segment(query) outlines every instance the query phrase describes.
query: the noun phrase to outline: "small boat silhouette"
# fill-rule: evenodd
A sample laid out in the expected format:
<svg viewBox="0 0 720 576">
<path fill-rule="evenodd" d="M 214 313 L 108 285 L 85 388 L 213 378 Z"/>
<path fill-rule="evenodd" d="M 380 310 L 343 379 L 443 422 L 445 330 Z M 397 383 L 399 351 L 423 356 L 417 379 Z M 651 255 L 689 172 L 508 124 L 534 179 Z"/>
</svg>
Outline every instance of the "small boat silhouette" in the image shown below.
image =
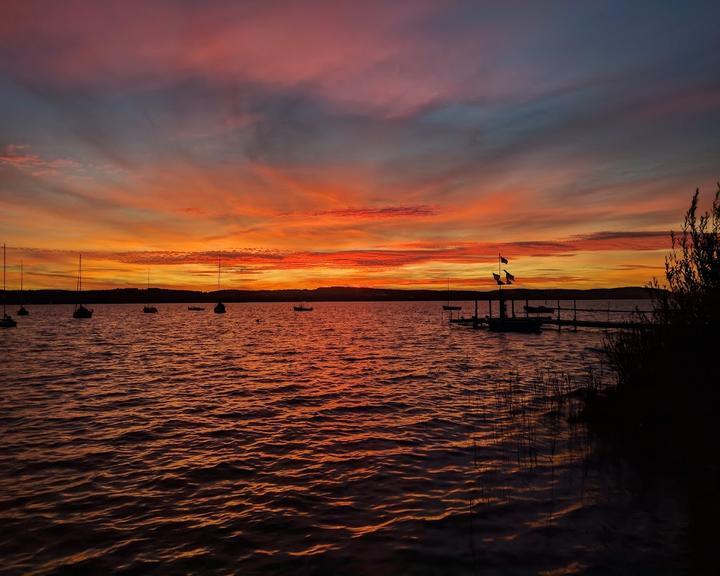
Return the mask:
<svg viewBox="0 0 720 576">
<path fill-rule="evenodd" d="M 85 307 L 81 304 L 75 306 L 76 307 L 73 313 L 73 318 L 77 318 L 81 319 L 88 318 L 92 318 L 93 310 Z"/>
<path fill-rule="evenodd" d="M 454 311 L 461 310 L 463 306 L 455 305 L 451 305 L 450 302 L 450 279 L 448 279 L 448 297 L 447 304 L 443 305 L 443 310 L 448 311 Z"/>
<path fill-rule="evenodd" d="M 500 318 L 487 318 L 486 320 L 489 330 L 493 332 L 508 332 L 531 333 L 540 333 L 542 328 L 542 319 L 538 318 L 515 318 L 504 317 Z"/>
<path fill-rule="evenodd" d="M 73 318 L 77 318 L 81 319 L 88 318 L 92 318 L 93 310 L 85 307 L 81 304 L 76 304 L 75 309 L 73 313 Z M 82 256 L 80 253 L 79 258 L 79 264 L 78 273 L 77 290 L 78 300 L 80 300 L 81 290 L 82 292 Z"/>
<path fill-rule="evenodd" d="M 214 308 L 214 313 L 218 314 L 222 314 L 226 313 L 226 307 L 222 302 L 218 302 Z M 218 253 L 218 275 L 217 280 L 218 292 L 220 289 L 220 279 L 221 261 L 221 257 Z"/>
<path fill-rule="evenodd" d="M 10 316 L 6 314 L 5 314 L 1 320 L 0 318 L 0 327 L 3 328 L 10 328 L 15 327 L 17 326 L 17 322 Z"/>
<path fill-rule="evenodd" d="M 146 290 L 147 298 L 147 304 L 143 308 L 143 313 L 149 314 L 153 314 L 158 313 L 158 309 L 154 306 L 149 303 L 149 287 L 150 271 L 148 268 L 147 277 L 147 286 Z"/>
<path fill-rule="evenodd" d="M 498 286 L 499 312 L 499 317 L 495 318 L 489 317 L 485 321 L 490 331 L 495 332 L 541 333 L 543 321 L 541 318 L 530 318 L 532 317 L 520 318 L 513 317 L 508 317 L 503 296 L 502 286 L 507 285 L 512 285 L 515 281 L 515 276 L 505 269 L 505 280 L 503 281 L 501 275 L 501 264 L 508 265 L 508 260 L 500 254 L 498 254 L 498 273 L 491 273 Z"/>
<path fill-rule="evenodd" d="M 524 308 L 526 312 L 531 313 L 552 313 L 556 310 L 550 307 L 541 305 L 535 306 L 526 305 Z"/>
<path fill-rule="evenodd" d="M 313 307 L 307 307 L 302 305 L 298 305 L 293 307 L 294 311 L 299 312 L 306 312 L 313 311 Z"/>
<path fill-rule="evenodd" d="M 3 316 L 0 320 L 0 328 L 9 328 L 16 327 L 17 323 L 11 316 L 6 313 L 5 299 L 6 285 L 6 249 L 4 243 L 3 248 L 3 299 L 2 297 L 3 305 Z"/>
<path fill-rule="evenodd" d="M 20 296 L 22 302 L 22 298 L 24 290 L 24 269 L 22 259 L 21 261 L 21 279 Z M 25 316 L 29 315 L 29 311 L 21 303 L 21 307 L 18 309 L 17 314 L 19 316 Z"/>
</svg>

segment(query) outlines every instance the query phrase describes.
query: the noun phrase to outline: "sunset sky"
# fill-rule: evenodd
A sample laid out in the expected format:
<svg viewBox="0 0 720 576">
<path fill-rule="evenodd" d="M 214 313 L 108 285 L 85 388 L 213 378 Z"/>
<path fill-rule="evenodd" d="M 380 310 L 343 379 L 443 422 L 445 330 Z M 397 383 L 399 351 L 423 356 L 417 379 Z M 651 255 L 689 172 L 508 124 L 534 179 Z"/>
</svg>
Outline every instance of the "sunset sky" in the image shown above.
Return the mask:
<svg viewBox="0 0 720 576">
<path fill-rule="evenodd" d="M 680 1 L 492 2 L 472 1 L 105 1 L 4 1 L 0 2 L 0 242 L 8 243 L 9 289 L 19 286 L 19 260 L 24 260 L 27 288 L 73 288 L 77 254 L 83 251 L 87 288 L 143 286 L 149 266 L 154 286 L 213 289 L 218 252 L 224 261 L 223 287 L 241 289 L 320 286 L 445 287 L 490 289 L 498 251 L 508 258 L 519 287 L 639 285 L 660 274 L 671 228 L 677 229 L 694 189 L 700 186 L 706 206 L 720 176 L 720 3 Z"/>
</svg>

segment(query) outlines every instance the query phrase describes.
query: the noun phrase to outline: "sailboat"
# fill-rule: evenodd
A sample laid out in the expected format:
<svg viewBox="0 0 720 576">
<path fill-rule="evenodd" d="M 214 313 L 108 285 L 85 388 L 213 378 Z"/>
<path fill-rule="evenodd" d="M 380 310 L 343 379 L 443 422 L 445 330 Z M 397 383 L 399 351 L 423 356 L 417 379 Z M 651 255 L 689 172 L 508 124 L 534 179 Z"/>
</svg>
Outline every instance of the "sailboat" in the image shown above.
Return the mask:
<svg viewBox="0 0 720 576">
<path fill-rule="evenodd" d="M 0 328 L 12 328 L 17 326 L 17 322 L 9 315 L 6 312 L 5 298 L 6 294 L 6 248 L 3 244 L 3 310 L 3 315 L 1 320 L 0 318 Z"/>
<path fill-rule="evenodd" d="M 21 284 L 20 291 L 21 301 L 22 303 L 22 298 L 24 287 L 24 274 L 23 263 L 21 259 Z M 17 312 L 18 316 L 25 316 L 29 315 L 29 311 L 28 311 L 21 302 L 21 306 Z"/>
<path fill-rule="evenodd" d="M 498 273 L 493 273 L 493 277 L 499 288 L 499 306 L 500 312 L 499 317 L 495 318 L 489 317 L 486 319 L 489 330 L 495 332 L 540 333 L 542 326 L 542 319 L 538 318 L 524 318 L 508 317 L 502 290 L 502 286 L 512 284 L 515 280 L 515 276 L 505 270 L 505 281 L 502 280 L 501 272 L 501 264 L 508 265 L 508 260 L 499 254 L 498 257 Z"/>
<path fill-rule="evenodd" d="M 524 305 L 524 310 L 529 313 L 542 313 L 547 314 L 552 313 L 556 310 L 554 308 L 543 305 L 534 306 Z"/>
<path fill-rule="evenodd" d="M 450 279 L 448 279 L 448 297 L 447 304 L 443 306 L 443 310 L 448 311 L 462 310 L 462 306 L 455 305 L 451 305 L 450 302 Z"/>
<path fill-rule="evenodd" d="M 222 302 L 218 302 L 214 308 L 214 312 L 217 314 L 222 314 L 226 313 L 226 307 Z M 218 292 L 220 289 L 220 276 L 221 258 L 219 253 L 218 256 L 218 277 L 217 281 L 218 287 Z"/>
<path fill-rule="evenodd" d="M 301 305 L 295 305 L 293 308 L 295 312 L 306 312 L 313 311 L 313 307 L 309 307 L 304 305 L 304 303 L 299 304 Z"/>
<path fill-rule="evenodd" d="M 93 310 L 86 308 L 83 304 L 77 303 L 75 307 L 73 314 L 73 318 L 83 319 L 86 318 L 92 318 Z M 77 283 L 77 297 L 79 302 L 82 289 L 82 256 L 80 253 L 79 258 L 78 278 Z"/>
<path fill-rule="evenodd" d="M 157 313 L 158 311 L 156 307 L 149 304 L 149 285 L 150 271 L 148 268 L 147 277 L 147 302 L 143 309 L 143 313 Z"/>
</svg>

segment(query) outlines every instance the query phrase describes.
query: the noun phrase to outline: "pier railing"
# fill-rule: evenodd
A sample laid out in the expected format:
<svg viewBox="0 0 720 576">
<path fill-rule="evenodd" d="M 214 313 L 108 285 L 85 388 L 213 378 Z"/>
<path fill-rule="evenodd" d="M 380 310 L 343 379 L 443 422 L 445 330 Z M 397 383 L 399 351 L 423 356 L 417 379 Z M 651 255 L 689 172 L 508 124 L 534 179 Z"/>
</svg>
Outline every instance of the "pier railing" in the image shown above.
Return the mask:
<svg viewBox="0 0 720 576">
<path fill-rule="evenodd" d="M 575 330 L 579 327 L 613 329 L 642 328 L 656 325 L 647 319 L 653 314 L 653 309 L 641 309 L 637 307 L 630 309 L 623 309 L 611 308 L 609 300 L 607 307 L 600 308 L 578 307 L 576 299 L 572 301 L 572 307 L 567 306 L 567 301 L 559 301 L 555 304 L 531 305 L 529 300 L 514 300 L 508 299 L 504 301 L 506 308 L 506 314 L 508 318 L 526 317 L 539 319 L 543 325 L 555 326 L 559 331 L 564 327 Z M 466 317 L 460 314 L 454 317 L 450 313 L 450 323 L 472 325 L 476 327 L 482 327 L 487 324 L 487 318 L 498 317 L 500 312 L 499 303 L 495 300 L 487 300 L 487 313 L 484 317 L 479 314 L 477 301 L 475 302 L 474 313 L 472 317 Z M 594 317 L 579 317 L 578 312 L 582 315 L 591 314 Z M 623 319 L 613 315 L 624 315 Z M 517 307 L 518 302 L 521 306 L 518 311 Z M 532 312 L 527 308 L 536 308 Z"/>
</svg>

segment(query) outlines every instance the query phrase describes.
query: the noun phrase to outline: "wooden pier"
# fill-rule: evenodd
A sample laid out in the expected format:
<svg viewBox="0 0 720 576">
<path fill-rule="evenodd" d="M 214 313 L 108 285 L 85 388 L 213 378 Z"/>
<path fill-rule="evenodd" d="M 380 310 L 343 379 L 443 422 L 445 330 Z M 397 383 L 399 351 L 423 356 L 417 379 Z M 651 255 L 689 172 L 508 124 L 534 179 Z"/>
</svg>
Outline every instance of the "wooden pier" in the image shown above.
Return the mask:
<svg viewBox="0 0 720 576">
<path fill-rule="evenodd" d="M 508 317 L 514 318 L 519 317 L 534 318 L 541 322 L 543 326 L 552 326 L 558 330 L 569 328 L 575 331 L 579 328 L 622 329 L 652 328 L 657 325 L 650 322 L 644 322 L 633 320 L 611 320 L 610 315 L 615 314 L 623 314 L 628 316 L 638 313 L 647 313 L 651 311 L 625 310 L 614 310 L 609 308 L 603 309 L 577 308 L 577 302 L 573 300 L 573 307 L 569 308 L 560 306 L 560 302 L 552 307 L 553 315 L 543 314 L 532 314 L 527 311 L 529 303 L 525 300 L 525 309 L 522 315 L 515 316 L 515 300 L 507 300 L 506 303 L 510 304 L 512 312 Z M 478 328 L 487 328 L 489 320 L 493 318 L 493 300 L 488 300 L 488 307 L 489 314 L 485 317 L 478 317 L 478 301 L 475 302 L 475 311 L 473 316 L 469 317 L 460 316 L 456 317 L 450 316 L 449 323 Z M 607 315 L 607 320 L 578 318 L 578 312 L 600 314 Z M 563 318 L 562 312 L 572 313 L 572 318 Z"/>
</svg>

